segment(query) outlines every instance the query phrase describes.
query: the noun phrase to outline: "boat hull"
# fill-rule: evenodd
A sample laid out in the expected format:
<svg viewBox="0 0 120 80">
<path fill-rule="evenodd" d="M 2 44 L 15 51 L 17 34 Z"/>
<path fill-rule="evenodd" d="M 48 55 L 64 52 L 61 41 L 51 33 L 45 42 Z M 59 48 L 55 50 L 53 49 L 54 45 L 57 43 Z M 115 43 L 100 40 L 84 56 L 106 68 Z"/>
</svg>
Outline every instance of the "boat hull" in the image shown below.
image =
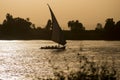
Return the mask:
<svg viewBox="0 0 120 80">
<path fill-rule="evenodd" d="M 39 49 L 65 49 L 66 47 L 65 46 L 61 47 L 57 47 L 50 46 L 46 47 L 42 47 Z"/>
</svg>

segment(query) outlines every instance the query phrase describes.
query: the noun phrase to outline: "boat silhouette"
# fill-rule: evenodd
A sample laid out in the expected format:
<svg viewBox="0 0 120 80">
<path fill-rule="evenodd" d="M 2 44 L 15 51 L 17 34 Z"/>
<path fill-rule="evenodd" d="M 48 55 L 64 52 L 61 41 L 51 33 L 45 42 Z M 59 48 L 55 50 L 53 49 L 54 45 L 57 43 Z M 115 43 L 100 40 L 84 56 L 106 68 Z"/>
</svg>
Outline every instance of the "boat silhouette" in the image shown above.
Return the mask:
<svg viewBox="0 0 120 80">
<path fill-rule="evenodd" d="M 58 43 L 58 45 L 54 46 L 49 46 L 41 47 L 41 49 L 65 49 L 66 48 L 65 43 L 66 45 L 66 39 L 64 37 L 61 27 L 60 27 L 56 18 L 52 10 L 48 4 L 47 4 L 51 14 L 52 24 L 52 33 L 51 40 L 55 42 L 56 43 Z"/>
</svg>

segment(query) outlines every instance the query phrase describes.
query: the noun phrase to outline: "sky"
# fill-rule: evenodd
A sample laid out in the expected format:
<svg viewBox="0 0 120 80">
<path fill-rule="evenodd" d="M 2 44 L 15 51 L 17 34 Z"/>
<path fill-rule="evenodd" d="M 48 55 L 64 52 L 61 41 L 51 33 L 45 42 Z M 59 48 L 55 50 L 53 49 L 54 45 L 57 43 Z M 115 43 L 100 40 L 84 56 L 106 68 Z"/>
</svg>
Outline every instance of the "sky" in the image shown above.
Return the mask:
<svg viewBox="0 0 120 80">
<path fill-rule="evenodd" d="M 31 19 L 29 20 L 37 26 L 44 27 L 49 19 L 51 18 L 50 12 L 48 7 L 47 4 L 49 4 L 53 11 L 62 29 L 68 29 L 67 22 L 73 20 L 79 20 L 79 22 L 81 22 L 87 30 L 94 29 L 95 29 L 97 23 L 102 23 L 103 27 L 105 23 L 105 20 L 108 18 L 113 18 L 115 22 L 119 21 L 120 19 L 120 8 L 119 10 L 120 4 L 120 0 L 0 0 L 0 21 L 1 25 L 3 21 L 4 20 L 7 13 L 10 13 L 14 17 L 29 18 Z"/>
</svg>

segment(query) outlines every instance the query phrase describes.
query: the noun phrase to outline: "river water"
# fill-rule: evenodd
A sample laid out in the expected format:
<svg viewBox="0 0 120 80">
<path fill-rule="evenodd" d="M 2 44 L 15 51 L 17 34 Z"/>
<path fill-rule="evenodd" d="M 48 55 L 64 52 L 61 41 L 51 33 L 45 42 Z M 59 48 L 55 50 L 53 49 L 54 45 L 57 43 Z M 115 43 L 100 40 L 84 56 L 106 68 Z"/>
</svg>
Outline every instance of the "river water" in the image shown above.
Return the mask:
<svg viewBox="0 0 120 80">
<path fill-rule="evenodd" d="M 81 56 L 85 56 L 90 59 L 94 58 L 94 60 L 99 61 L 110 61 L 114 60 L 115 64 L 114 65 L 117 71 L 117 74 L 119 78 L 120 72 L 120 41 L 89 41 L 85 40 L 81 41 L 74 41 L 68 40 L 66 46 L 66 50 L 62 51 L 63 50 L 44 50 L 40 49 L 40 47 L 45 46 L 57 45 L 54 42 L 45 40 L 30 40 L 26 41 L 22 40 L 0 40 L 0 80 L 39 80 L 49 78 L 54 78 L 54 71 L 62 71 L 67 74 L 68 73 L 71 71 L 76 71 L 79 65 L 77 58 L 77 54 L 80 54 Z M 69 70 L 67 69 L 69 66 Z"/>
</svg>

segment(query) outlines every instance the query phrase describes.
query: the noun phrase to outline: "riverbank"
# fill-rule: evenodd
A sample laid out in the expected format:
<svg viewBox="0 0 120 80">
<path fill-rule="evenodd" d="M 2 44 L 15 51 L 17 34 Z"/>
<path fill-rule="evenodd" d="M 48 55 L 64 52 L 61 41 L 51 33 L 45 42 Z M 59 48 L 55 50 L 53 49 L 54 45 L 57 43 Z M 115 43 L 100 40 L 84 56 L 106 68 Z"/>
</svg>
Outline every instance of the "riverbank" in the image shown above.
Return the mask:
<svg viewBox="0 0 120 80">
<path fill-rule="evenodd" d="M 101 32 L 92 30 L 90 31 L 76 32 L 67 31 L 63 31 L 64 36 L 66 40 L 120 40 L 120 36 L 119 38 L 120 35 L 118 35 L 106 34 L 105 32 Z M 48 31 L 42 30 L 39 32 L 30 33 L 24 34 L 21 33 L 17 34 L 0 34 L 0 40 L 51 40 L 51 35 L 52 31 Z"/>
</svg>

